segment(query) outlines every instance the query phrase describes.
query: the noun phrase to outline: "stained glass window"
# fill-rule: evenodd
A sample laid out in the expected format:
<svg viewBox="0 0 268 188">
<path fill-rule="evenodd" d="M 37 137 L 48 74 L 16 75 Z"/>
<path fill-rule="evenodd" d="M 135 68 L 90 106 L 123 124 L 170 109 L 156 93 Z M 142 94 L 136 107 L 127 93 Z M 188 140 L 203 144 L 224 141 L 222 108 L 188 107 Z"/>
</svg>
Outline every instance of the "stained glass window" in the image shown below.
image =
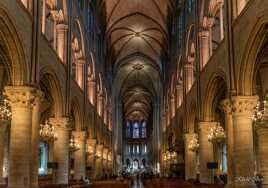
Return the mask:
<svg viewBox="0 0 268 188">
<path fill-rule="evenodd" d="M 131 138 L 131 128 L 130 123 L 131 122 L 127 121 L 126 126 L 126 136 L 127 138 Z"/>
<path fill-rule="evenodd" d="M 141 136 L 142 138 L 146 138 L 147 134 L 146 129 L 146 122 L 145 120 L 142 124 L 141 129 Z"/>
<path fill-rule="evenodd" d="M 138 122 L 134 122 L 133 129 L 133 138 L 139 138 L 139 126 Z"/>
</svg>

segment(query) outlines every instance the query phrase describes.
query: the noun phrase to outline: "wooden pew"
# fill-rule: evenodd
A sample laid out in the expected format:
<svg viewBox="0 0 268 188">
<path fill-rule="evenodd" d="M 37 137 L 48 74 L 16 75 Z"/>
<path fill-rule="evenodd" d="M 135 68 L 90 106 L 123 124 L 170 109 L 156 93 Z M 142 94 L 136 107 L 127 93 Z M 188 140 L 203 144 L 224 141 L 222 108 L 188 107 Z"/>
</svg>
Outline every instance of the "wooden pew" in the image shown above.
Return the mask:
<svg viewBox="0 0 268 188">
<path fill-rule="evenodd" d="M 130 188 L 130 185 L 128 181 L 121 181 L 109 180 L 107 181 L 96 181 L 92 183 L 89 187 L 90 188 Z"/>
</svg>

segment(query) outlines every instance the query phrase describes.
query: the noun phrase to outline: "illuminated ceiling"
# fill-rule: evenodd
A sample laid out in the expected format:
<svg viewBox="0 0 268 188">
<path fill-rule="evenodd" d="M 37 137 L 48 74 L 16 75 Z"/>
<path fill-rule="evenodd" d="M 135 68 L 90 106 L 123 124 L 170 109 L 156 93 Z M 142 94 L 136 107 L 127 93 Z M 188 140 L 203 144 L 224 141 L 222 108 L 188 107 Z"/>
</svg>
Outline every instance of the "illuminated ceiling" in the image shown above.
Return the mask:
<svg viewBox="0 0 268 188">
<path fill-rule="evenodd" d="M 120 91 L 122 97 L 124 109 L 124 113 L 127 119 L 148 119 L 149 116 L 152 110 L 152 102 L 159 89 L 162 68 L 161 61 L 161 57 L 165 52 L 166 54 L 168 37 L 166 23 L 168 6 L 170 6 L 170 0 L 106 0 L 106 22 L 107 20 L 106 36 L 110 38 L 114 56 L 114 61 L 112 65 L 115 79 L 114 83 Z"/>
</svg>

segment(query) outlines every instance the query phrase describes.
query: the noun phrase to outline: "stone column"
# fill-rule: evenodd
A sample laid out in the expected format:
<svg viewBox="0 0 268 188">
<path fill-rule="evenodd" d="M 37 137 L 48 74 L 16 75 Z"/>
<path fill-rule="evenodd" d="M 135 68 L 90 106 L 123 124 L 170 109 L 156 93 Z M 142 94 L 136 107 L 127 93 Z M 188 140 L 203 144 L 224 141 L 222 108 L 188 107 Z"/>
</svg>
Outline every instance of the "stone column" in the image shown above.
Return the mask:
<svg viewBox="0 0 268 188">
<path fill-rule="evenodd" d="M 99 94 L 98 97 L 97 107 L 98 113 L 100 116 L 101 117 L 103 117 L 103 100 L 104 98 L 102 94 Z"/>
<path fill-rule="evenodd" d="M 199 148 L 200 166 L 200 182 L 203 183 L 211 183 L 213 182 L 212 175 L 212 171 L 208 169 L 207 168 L 207 163 L 209 162 L 213 162 L 213 145 L 212 143 L 208 141 L 208 135 L 210 132 L 211 128 L 215 126 L 216 124 L 216 122 L 199 122 L 199 144 L 200 144 Z"/>
<path fill-rule="evenodd" d="M 6 131 L 6 127 L 7 129 L 8 123 L 9 121 L 3 117 L 1 117 L 0 122 L 0 184 L 3 183 L 4 183 L 3 174 L 3 169 L 5 153 L 5 141 L 6 135 L 5 137 Z"/>
<path fill-rule="evenodd" d="M 250 0 L 236 0 L 237 12 L 237 16 L 240 14 L 246 5 L 248 3 L 246 2 Z"/>
<path fill-rule="evenodd" d="M 34 103 L 32 115 L 32 127 L 31 150 L 31 164 L 30 162 L 31 168 L 30 167 L 31 172 L 31 188 L 38 188 L 38 179 L 39 159 L 39 154 L 40 134 L 40 105 L 43 99 L 43 92 L 39 90 L 36 90 L 36 97 Z"/>
<path fill-rule="evenodd" d="M 107 125 L 108 123 L 108 106 L 106 103 L 104 106 L 104 112 L 103 116 L 104 124 Z"/>
<path fill-rule="evenodd" d="M 104 146 L 100 144 L 99 143 L 96 147 L 96 159 L 95 163 L 96 161 L 95 166 L 95 176 L 97 179 L 101 178 L 102 174 L 103 165 L 102 164 L 103 152 L 103 148 Z"/>
<path fill-rule="evenodd" d="M 108 163 L 107 164 L 108 160 L 108 148 L 105 147 L 103 150 L 103 169 L 107 170 L 108 169 L 108 165 L 107 167 Z"/>
<path fill-rule="evenodd" d="M 198 136 L 197 134 L 193 133 L 188 133 L 187 135 L 186 133 L 184 137 L 185 141 L 185 180 L 192 179 L 196 179 L 196 161 L 197 159 L 196 152 L 189 150 L 189 145 L 191 141 L 192 140 L 197 138 Z"/>
<path fill-rule="evenodd" d="M 172 95 L 170 101 L 171 105 L 170 103 L 171 107 L 171 117 L 172 119 L 175 115 L 175 110 L 176 112 L 175 107 L 175 99 L 174 95 Z"/>
<path fill-rule="evenodd" d="M 76 74 L 76 79 L 77 83 L 79 86 L 79 87 L 83 89 L 84 83 L 83 85 L 84 75 L 84 70 L 85 60 L 83 59 L 78 59 L 76 63 L 77 63 Z"/>
<path fill-rule="evenodd" d="M 233 164 L 234 166 L 233 161 L 234 146 L 233 142 L 234 140 L 233 133 L 233 128 L 232 109 L 232 105 L 229 99 L 226 99 L 221 102 L 221 106 L 223 110 L 225 113 L 225 120 L 226 136 L 227 146 L 228 170 L 228 185 L 232 186 L 234 182 L 234 178 L 233 171 L 234 171 Z"/>
<path fill-rule="evenodd" d="M 58 162 L 58 168 L 55 170 L 54 183 L 59 184 L 68 184 L 69 168 L 69 135 L 70 131 L 69 124 L 69 118 L 63 117 L 58 117 L 56 118 L 50 118 L 49 121 L 55 128 L 56 138 L 58 138 L 54 141 L 53 154 L 54 162 Z"/>
<path fill-rule="evenodd" d="M 88 171 L 88 176 L 92 178 L 95 178 L 94 175 L 95 170 L 96 172 L 95 165 L 95 161 L 96 157 L 95 159 L 96 149 L 96 141 L 97 143 L 96 139 L 88 139 L 87 142 L 87 150 L 88 154 L 87 161 L 87 166 L 91 167 L 91 171 L 89 173 Z"/>
<path fill-rule="evenodd" d="M 257 153 L 259 161 L 259 172 L 263 177 L 263 187 L 266 188 L 268 187 L 268 113 L 261 122 L 257 122 L 257 133 L 258 139 L 257 137 L 258 143 L 258 148 Z"/>
<path fill-rule="evenodd" d="M 66 64 L 66 60 L 67 54 L 66 56 L 67 48 L 67 39 L 68 25 L 64 24 L 58 24 L 56 25 L 57 39 L 57 52 L 59 57 L 63 62 L 64 63 Z"/>
<path fill-rule="evenodd" d="M 205 66 L 208 61 L 210 57 L 210 46 L 209 35 L 209 31 L 207 30 L 202 30 L 204 31 L 200 31 L 199 36 L 200 43 L 201 59 L 201 63 L 200 67 L 201 69 Z"/>
<path fill-rule="evenodd" d="M 208 30 L 209 36 L 209 55 L 210 57 L 213 53 L 213 46 L 212 39 L 213 41 L 212 36 L 213 38 L 212 30 L 212 26 L 213 26 L 215 21 L 213 17 L 208 17 L 207 20 L 207 24 L 206 22 L 207 26 L 206 24 Z"/>
<path fill-rule="evenodd" d="M 188 62 L 184 65 L 185 73 L 185 80 L 186 78 L 185 82 L 186 84 L 185 83 L 186 87 L 186 93 L 189 92 L 192 86 L 194 81 L 193 72 L 193 64 L 192 62 Z"/>
<path fill-rule="evenodd" d="M 3 173 L 3 177 L 6 178 L 7 178 L 9 173 L 8 174 L 9 166 L 9 139 L 10 135 L 9 133 L 4 136 L 6 136 L 5 139 L 4 155 L 3 163 L 4 161 L 3 168 L 4 166 Z"/>
<path fill-rule="evenodd" d="M 234 143 L 234 155 L 233 153 L 234 161 L 234 178 L 250 178 L 254 177 L 254 160 L 253 139 L 252 120 L 252 116 L 256 106 L 258 100 L 258 96 L 235 96 L 231 98 L 233 106 L 233 121 Z M 235 187 L 244 187 L 242 188 L 250 187 L 254 187 L 254 182 L 248 181 L 235 181 Z"/>
<path fill-rule="evenodd" d="M 89 99 L 93 106 L 96 106 L 96 81 L 92 79 L 89 79 L 88 84 L 88 89 Z"/>
<path fill-rule="evenodd" d="M 31 159 L 31 143 L 32 121 L 32 110 L 35 97 L 35 89 L 31 87 L 17 86 L 13 87 L 9 86 L 5 88 L 4 93 L 8 98 L 10 102 L 12 113 L 11 127 L 10 144 L 9 163 L 9 167 L 8 188 L 27 188 L 31 187 L 30 179 L 31 171 L 30 167 Z"/>
<path fill-rule="evenodd" d="M 168 106 L 170 105 L 166 105 L 166 127 L 169 127 L 170 125 L 170 120 L 169 110 Z"/>
<path fill-rule="evenodd" d="M 183 99 L 183 88 L 182 83 L 180 83 L 176 85 L 176 108 L 178 109 L 182 103 Z"/>
<path fill-rule="evenodd" d="M 80 177 L 85 177 L 86 175 L 86 139 L 86 132 L 84 131 L 73 131 L 74 138 L 77 144 L 79 144 L 79 150 L 74 153 L 74 179 L 79 180 L 82 178 Z"/>
</svg>

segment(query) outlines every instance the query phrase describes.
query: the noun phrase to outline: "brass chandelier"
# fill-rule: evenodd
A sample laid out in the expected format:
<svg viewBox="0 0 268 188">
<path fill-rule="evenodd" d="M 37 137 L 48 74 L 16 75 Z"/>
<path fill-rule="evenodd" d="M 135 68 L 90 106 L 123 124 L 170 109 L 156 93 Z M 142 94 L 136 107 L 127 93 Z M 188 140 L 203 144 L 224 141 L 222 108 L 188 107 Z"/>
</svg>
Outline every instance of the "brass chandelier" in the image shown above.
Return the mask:
<svg viewBox="0 0 268 188">
<path fill-rule="evenodd" d="M 264 100 L 260 102 L 260 101 L 258 102 L 256 108 L 255 106 L 255 110 L 252 116 L 253 121 L 260 121 L 264 119 L 264 115 L 267 114 L 268 114 L 268 104 L 266 99 Z"/>
<path fill-rule="evenodd" d="M 40 127 L 41 127 L 40 130 L 40 137 L 42 141 L 49 142 L 53 142 L 56 138 L 55 130 L 53 125 L 52 125 L 47 121 L 45 121 L 45 124 L 41 124 Z"/>
<path fill-rule="evenodd" d="M 80 149 L 80 145 L 77 143 L 76 142 L 76 141 L 73 135 L 72 135 L 69 142 L 69 151 L 71 152 L 75 152 L 79 150 Z"/>
<path fill-rule="evenodd" d="M 189 143 L 188 149 L 193 152 L 197 152 L 199 148 L 199 146 L 198 139 L 195 137 L 191 139 Z"/>
<path fill-rule="evenodd" d="M 226 137 L 225 132 L 222 126 L 221 126 L 218 122 L 215 126 L 210 129 L 210 132 L 208 136 L 208 140 L 211 142 L 213 142 L 220 143 L 224 141 Z"/>
<path fill-rule="evenodd" d="M 2 120 L 11 120 L 12 113 L 11 112 L 11 108 L 9 104 L 7 99 L 3 96 L 0 96 L 0 116 Z"/>
</svg>

